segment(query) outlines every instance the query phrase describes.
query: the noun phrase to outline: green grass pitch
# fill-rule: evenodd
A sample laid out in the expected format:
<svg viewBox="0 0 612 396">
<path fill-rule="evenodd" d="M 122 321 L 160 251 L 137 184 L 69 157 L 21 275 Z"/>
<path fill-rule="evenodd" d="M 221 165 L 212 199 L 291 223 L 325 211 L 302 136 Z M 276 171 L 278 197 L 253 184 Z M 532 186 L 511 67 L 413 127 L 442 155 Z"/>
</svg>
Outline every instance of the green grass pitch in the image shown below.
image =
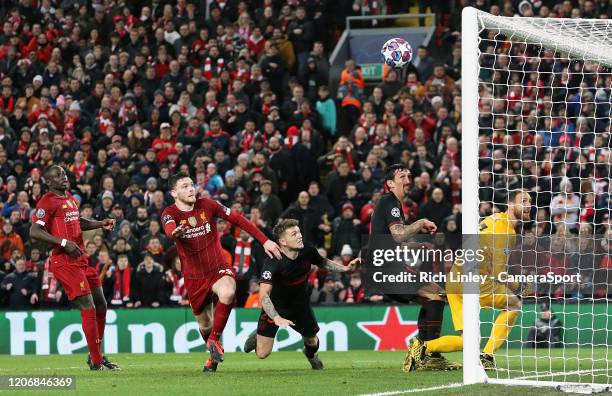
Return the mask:
<svg viewBox="0 0 612 396">
<path fill-rule="evenodd" d="M 324 352 L 319 353 L 326 366 L 324 371 L 312 371 L 301 352 L 275 352 L 266 360 L 258 360 L 254 354 L 227 353 L 225 362 L 219 365 L 218 372 L 211 374 L 201 373 L 202 362 L 207 358 L 207 353 L 175 354 L 113 354 L 112 359 L 124 367 L 122 372 L 90 372 L 85 365 L 86 355 L 69 355 L 0 357 L 0 375 L 76 375 L 77 394 L 134 395 L 184 395 L 201 394 L 224 395 L 348 395 L 371 394 L 393 395 L 416 393 L 423 395 L 514 395 L 535 392 L 533 388 L 512 387 L 488 384 L 454 387 L 447 386 L 461 382 L 463 372 L 423 372 L 403 373 L 400 368 L 405 352 L 352 351 L 348 352 Z M 606 383 L 612 376 L 612 367 L 606 367 L 606 348 L 592 352 L 591 348 L 578 360 L 578 351 L 573 349 L 542 351 L 536 355 L 532 350 L 522 350 L 526 358 L 518 358 L 519 348 L 498 354 L 498 364 L 516 370 L 522 369 L 521 373 L 502 370 L 498 372 L 499 377 L 526 375 L 535 370 L 537 365 L 540 372 L 550 369 L 550 361 L 555 371 L 565 368 L 565 372 L 595 369 L 597 382 Z M 550 388 L 537 389 L 538 396 L 561 394 Z M 589 376 L 581 373 L 566 378 L 588 380 Z M 460 362 L 461 354 L 447 354 L 450 359 Z M 74 391 L 48 391 L 52 393 L 76 394 Z M 18 394 L 42 394 L 23 391 Z"/>
</svg>

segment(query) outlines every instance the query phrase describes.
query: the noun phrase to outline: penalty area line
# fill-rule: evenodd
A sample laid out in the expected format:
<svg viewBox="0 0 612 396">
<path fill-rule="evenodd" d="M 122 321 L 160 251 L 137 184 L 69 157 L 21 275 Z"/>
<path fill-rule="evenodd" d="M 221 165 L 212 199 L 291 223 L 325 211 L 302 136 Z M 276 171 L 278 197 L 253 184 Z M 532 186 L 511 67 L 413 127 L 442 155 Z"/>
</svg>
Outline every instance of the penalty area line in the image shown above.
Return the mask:
<svg viewBox="0 0 612 396">
<path fill-rule="evenodd" d="M 364 394 L 359 396 L 391 396 L 404 394 L 425 392 L 438 390 L 450 388 L 457 388 L 465 385 L 462 383 L 451 383 L 444 385 L 424 388 L 408 389 L 393 391 L 382 392 L 378 393 Z"/>
</svg>

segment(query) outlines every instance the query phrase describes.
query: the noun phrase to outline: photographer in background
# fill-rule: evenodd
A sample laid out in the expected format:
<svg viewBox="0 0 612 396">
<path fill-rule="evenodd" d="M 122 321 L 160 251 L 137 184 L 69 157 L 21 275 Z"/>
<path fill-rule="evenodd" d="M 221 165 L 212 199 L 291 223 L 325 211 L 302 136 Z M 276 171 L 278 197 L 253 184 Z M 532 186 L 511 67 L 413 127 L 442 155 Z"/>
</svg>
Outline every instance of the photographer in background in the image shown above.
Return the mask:
<svg viewBox="0 0 612 396">
<path fill-rule="evenodd" d="M 548 304 L 545 303 L 540 306 L 542 311 L 539 318 L 535 322 L 535 326 L 529 330 L 527 343 L 530 348 L 547 348 L 552 347 L 556 348 L 562 346 L 563 329 L 563 325 L 560 319 L 556 318 L 552 313 Z"/>
</svg>

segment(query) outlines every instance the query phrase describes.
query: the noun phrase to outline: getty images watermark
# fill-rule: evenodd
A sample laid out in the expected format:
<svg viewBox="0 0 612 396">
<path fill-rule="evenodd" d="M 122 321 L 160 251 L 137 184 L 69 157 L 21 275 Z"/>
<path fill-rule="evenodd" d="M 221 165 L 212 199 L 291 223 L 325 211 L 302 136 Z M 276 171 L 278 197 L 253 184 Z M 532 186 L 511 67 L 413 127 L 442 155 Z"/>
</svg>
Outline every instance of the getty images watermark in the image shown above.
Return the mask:
<svg viewBox="0 0 612 396">
<path fill-rule="evenodd" d="M 372 236 L 367 240 L 362 251 L 364 284 L 366 291 L 390 294 L 414 294 L 423 286 L 430 283 L 435 283 L 442 286 L 469 284 L 478 284 L 482 287 L 493 284 L 521 285 L 530 284 L 534 290 L 554 289 L 556 285 L 574 285 L 582 283 L 581 275 L 577 273 L 555 273 L 542 264 L 539 268 L 533 256 L 534 250 L 532 246 L 526 246 L 524 240 L 519 236 L 504 236 L 486 237 L 475 235 L 440 234 L 433 235 L 419 235 L 406 242 L 399 244 L 389 235 Z M 548 257 L 555 256 L 551 253 Z M 544 264 L 545 260 L 539 260 Z"/>
</svg>

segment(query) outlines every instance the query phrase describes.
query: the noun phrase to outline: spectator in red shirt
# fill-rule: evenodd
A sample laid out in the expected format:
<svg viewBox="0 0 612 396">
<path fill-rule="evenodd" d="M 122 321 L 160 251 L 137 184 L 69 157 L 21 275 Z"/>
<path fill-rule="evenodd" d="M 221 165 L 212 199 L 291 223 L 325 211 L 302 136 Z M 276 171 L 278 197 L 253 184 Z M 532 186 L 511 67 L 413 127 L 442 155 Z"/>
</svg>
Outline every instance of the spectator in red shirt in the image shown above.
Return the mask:
<svg viewBox="0 0 612 396">
<path fill-rule="evenodd" d="M 160 125 L 160 136 L 154 139 L 151 146 L 155 151 L 157 160 L 161 163 L 166 161 L 171 150 L 176 150 L 176 140 L 173 139 L 171 133 L 171 127 L 169 123 L 165 122 Z"/>
</svg>

